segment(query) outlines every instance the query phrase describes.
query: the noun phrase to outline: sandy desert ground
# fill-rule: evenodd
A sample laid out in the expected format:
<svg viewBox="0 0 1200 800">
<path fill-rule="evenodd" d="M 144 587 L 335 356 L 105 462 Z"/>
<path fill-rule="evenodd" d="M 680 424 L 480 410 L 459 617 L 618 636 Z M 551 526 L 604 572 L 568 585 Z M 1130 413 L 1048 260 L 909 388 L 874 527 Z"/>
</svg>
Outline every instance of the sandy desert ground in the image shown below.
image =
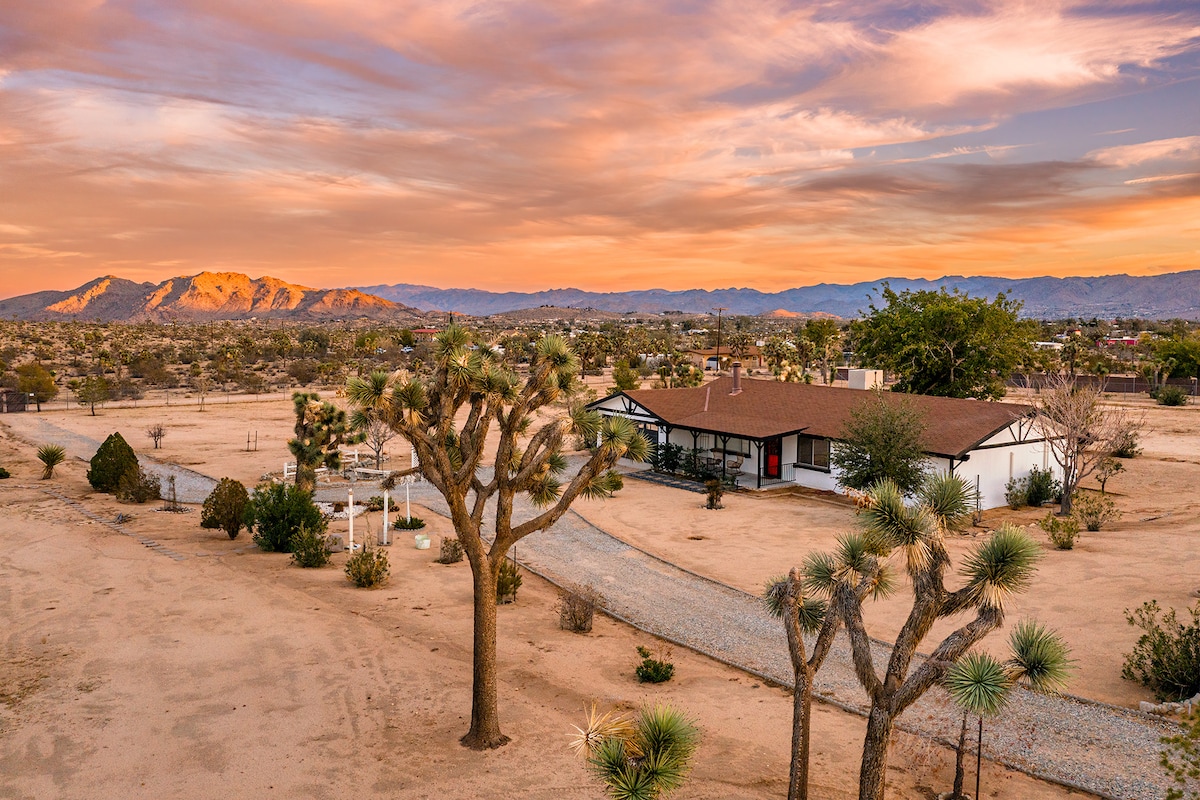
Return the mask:
<svg viewBox="0 0 1200 800">
<path fill-rule="evenodd" d="M 284 555 L 259 553 L 244 533 L 237 541 L 199 527 L 198 512 L 173 516 L 90 493 L 82 461 L 68 461 L 44 484 L 31 446 L 17 438 L 27 417 L 0 418 L 0 461 L 14 476 L 0 483 L 0 603 L 7 621 L 0 659 L 0 796 L 17 798 L 398 797 L 603 797 L 565 742 L 591 700 L 628 709 L 646 701 L 668 700 L 696 717 L 705 735 L 693 775 L 678 796 L 694 798 L 768 798 L 786 794 L 790 695 L 698 655 L 675 649 L 676 679 L 659 687 L 639 685 L 633 677 L 634 649 L 649 636 L 601 617 L 590 636 L 559 631 L 553 586 L 527 575 L 518 603 L 499 609 L 502 725 L 514 742 L 498 751 L 478 753 L 460 747 L 470 703 L 470 572 L 465 564 L 445 566 L 401 541 L 389 550 L 393 580 L 381 590 L 357 590 L 343 578 L 340 555 L 330 569 L 300 570 Z M 1182 609 L 1200 584 L 1196 487 L 1200 482 L 1200 408 L 1161 409 L 1139 402 L 1149 415 L 1143 455 L 1109 484 L 1126 516 L 1108 530 L 1084 536 L 1073 552 L 1048 551 L 1035 586 L 1012 606 L 1010 622 L 1032 615 L 1064 632 L 1079 663 L 1072 692 L 1107 702 L 1134 705 L 1149 694 L 1120 678 L 1121 658 L 1137 637 L 1122 613 L 1149 598 Z M 853 523 L 851 508 L 837 500 L 799 495 L 727 495 L 724 511 L 705 511 L 697 495 L 629 479 L 613 500 L 575 505 L 584 516 L 623 539 L 692 569 L 751 592 Z M 246 402 L 161 406 L 44 412 L 54 423 L 99 439 L 119 429 L 139 452 L 252 484 L 284 461 L 291 424 L 290 401 L 279 397 Z M 853 798 L 864 723 L 853 715 L 819 706 L 814 724 L 814 798 Z M 949 788 L 952 752 L 902 734 L 892 759 L 892 797 L 924 798 Z M 1058 798 L 1067 791 L 985 763 L 984 794 L 991 797 Z M 130 528 L 188 557 L 173 561 L 40 491 L 47 485 L 107 518 L 133 512 Z M 898 625 L 903 596 L 872 609 L 873 632 L 884 637 Z M 169 429 L 161 451 L 153 452 L 141 430 L 161 420 Z M 986 514 L 985 528 L 1010 518 L 1029 523 L 1039 514 L 1004 510 Z M 448 532 L 447 522 L 419 511 L 435 534 Z M 258 431 L 258 451 L 245 451 L 246 435 Z M 968 535 L 951 544 L 957 555 L 971 544 Z M 406 459 L 405 445 L 393 443 L 394 458 Z"/>
</svg>

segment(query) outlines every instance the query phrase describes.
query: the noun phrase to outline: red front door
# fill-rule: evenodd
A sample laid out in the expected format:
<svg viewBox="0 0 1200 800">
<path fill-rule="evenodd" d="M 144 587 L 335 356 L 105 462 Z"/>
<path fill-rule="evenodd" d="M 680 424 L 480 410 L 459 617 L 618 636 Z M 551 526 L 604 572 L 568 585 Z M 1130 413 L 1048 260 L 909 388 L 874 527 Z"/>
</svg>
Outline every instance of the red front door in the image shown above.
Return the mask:
<svg viewBox="0 0 1200 800">
<path fill-rule="evenodd" d="M 766 440 L 764 450 L 764 458 L 763 477 L 770 478 L 778 479 L 780 477 L 781 453 L 781 439 L 772 439 Z"/>
</svg>

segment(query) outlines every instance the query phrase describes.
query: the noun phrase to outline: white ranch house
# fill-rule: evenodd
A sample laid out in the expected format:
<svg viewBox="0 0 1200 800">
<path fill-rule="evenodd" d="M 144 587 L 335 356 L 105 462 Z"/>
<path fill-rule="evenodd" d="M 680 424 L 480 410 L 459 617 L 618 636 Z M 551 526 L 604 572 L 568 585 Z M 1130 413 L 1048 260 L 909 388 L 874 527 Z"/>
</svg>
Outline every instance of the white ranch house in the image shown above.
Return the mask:
<svg viewBox="0 0 1200 800">
<path fill-rule="evenodd" d="M 681 445 L 685 450 L 700 449 L 718 471 L 738 473 L 739 487 L 757 489 L 793 484 L 821 490 L 839 491 L 829 455 L 852 408 L 869 396 L 863 390 L 743 378 L 735 369 L 735 374 L 696 388 L 625 391 L 594 402 L 589 407 L 605 415 L 622 415 L 636 422 L 650 443 Z M 979 488 L 981 508 L 1004 506 L 1007 481 L 1028 475 L 1032 466 L 1060 473 L 1046 442 L 1034 424 L 1034 409 L 1027 405 L 915 395 L 883 393 L 887 401 L 909 401 L 926 413 L 927 426 L 923 442 L 931 470 L 954 472 Z"/>
</svg>

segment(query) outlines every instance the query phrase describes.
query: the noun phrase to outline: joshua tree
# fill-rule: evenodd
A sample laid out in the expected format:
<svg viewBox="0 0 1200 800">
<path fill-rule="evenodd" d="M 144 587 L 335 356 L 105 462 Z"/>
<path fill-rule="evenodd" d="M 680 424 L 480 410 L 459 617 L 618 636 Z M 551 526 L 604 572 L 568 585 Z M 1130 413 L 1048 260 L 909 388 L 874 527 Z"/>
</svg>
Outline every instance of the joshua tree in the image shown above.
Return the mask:
<svg viewBox="0 0 1200 800">
<path fill-rule="evenodd" d="M 43 464 L 42 480 L 47 480 L 53 477 L 54 468 L 65 460 L 66 455 L 65 448 L 59 445 L 53 444 L 47 444 L 40 447 L 37 452 L 37 457 Z"/>
<path fill-rule="evenodd" d="M 944 540 L 947 531 L 963 528 L 973 508 L 973 493 L 958 476 L 940 474 L 932 476 L 917 494 L 918 502 L 906 507 L 902 491 L 889 481 L 880 482 L 867 493 L 861 513 L 862 535 L 843 538 L 836 553 L 810 557 L 806 567 L 808 585 L 829 597 L 847 629 L 855 671 L 871 702 L 859 781 L 859 800 L 882 800 L 884 794 L 888 747 L 896 718 L 943 677 L 950 666 L 976 643 L 1003 623 L 1005 599 L 1028 585 L 1041 548 L 1018 528 L 1004 526 L 969 554 L 963 568 L 965 585 L 953 592 L 945 587 L 945 573 L 950 564 Z M 913 606 L 896 639 L 883 676 L 878 673 L 872 659 L 872 645 L 863 620 L 862 576 L 872 576 L 883 568 L 883 560 L 894 553 L 902 555 L 913 592 Z M 974 610 L 975 617 L 946 636 L 924 661 L 914 665 L 915 653 L 938 620 Z"/>
<path fill-rule="evenodd" d="M 615 800 L 656 800 L 683 784 L 699 741 L 699 733 L 694 723 L 668 704 L 642 708 L 634 720 L 608 712 L 600 716 L 593 705 L 584 729 L 576 727 L 571 746 L 578 753 L 586 757 L 589 769 L 604 785 L 607 794 Z"/>
<path fill-rule="evenodd" d="M 312 493 L 316 485 L 316 468 L 323 466 L 336 471 L 340 464 L 339 444 L 361 441 L 361 437 L 350 432 L 346 412 L 327 402 L 319 402 L 319 396 L 315 393 L 295 392 L 293 398 L 296 421 L 294 428 L 295 438 L 288 441 L 288 449 L 296 459 L 296 486 Z"/>
<path fill-rule="evenodd" d="M 793 719 L 788 800 L 806 800 L 807 796 L 810 753 L 810 729 L 812 696 L 815 677 L 831 647 L 840 624 L 840 617 L 828 610 L 828 603 L 807 593 L 802 571 L 794 567 L 787 577 L 770 582 L 764 593 L 764 600 L 771 614 L 783 620 L 794 674 L 793 703 Z M 884 593 L 889 589 L 887 573 L 881 570 L 868 570 L 868 574 L 859 576 L 856 592 L 864 596 L 867 592 Z M 816 636 L 812 656 L 807 655 L 804 634 Z"/>
<path fill-rule="evenodd" d="M 362 435 L 367 445 L 373 452 L 375 459 L 375 469 L 381 469 L 383 447 L 396 436 L 387 416 L 390 406 L 387 401 L 393 386 L 394 376 L 384 371 L 374 371 L 366 377 L 351 378 L 350 383 L 363 382 L 368 384 L 360 389 L 361 393 L 376 398 L 375 405 L 356 407 L 350 415 L 350 427 Z"/>
<path fill-rule="evenodd" d="M 470 333 L 453 324 L 434 340 L 432 376 L 416 377 L 401 373 L 384 400 L 379 382 L 351 381 L 346 392 L 355 408 L 389 407 L 387 417 L 397 432 L 410 442 L 418 456 L 422 475 L 443 495 L 449 508 L 451 520 L 471 566 L 474 589 L 474 664 L 471 726 L 461 743 L 476 749 L 500 747 L 509 740 L 500 730 L 497 706 L 496 641 L 496 584 L 500 568 L 511 546 L 525 536 L 552 527 L 577 497 L 604 498 L 613 487 L 608 471 L 621 456 L 643 461 L 647 451 L 646 441 L 625 417 L 604 418 L 578 407 L 565 408 L 532 433 L 531 424 L 536 413 L 571 396 L 580 363 L 561 337 L 547 336 L 537 342 L 526 377 L 522 380 L 489 350 L 470 348 Z M 572 431 L 596 446 L 568 482 L 560 479 L 568 467 L 562 453 L 564 437 Z M 481 468 L 493 423 L 498 431 L 492 471 Z M 527 497 L 535 507 L 529 519 L 513 522 L 516 498 Z M 492 542 L 483 539 L 484 517 L 492 507 Z"/>
<path fill-rule="evenodd" d="M 1042 692 L 1061 690 L 1066 684 L 1070 667 L 1069 651 L 1061 636 L 1032 621 L 1023 621 L 1015 627 L 1010 637 L 1011 657 L 1003 664 L 990 655 L 973 652 L 963 657 L 946 672 L 943 683 L 955 702 L 964 712 L 956 754 L 954 786 L 949 800 L 963 800 L 964 759 L 968 718 L 973 713 L 979 717 L 975 798 L 980 796 L 980 775 L 982 756 L 983 717 L 998 715 L 1017 684 Z"/>
</svg>

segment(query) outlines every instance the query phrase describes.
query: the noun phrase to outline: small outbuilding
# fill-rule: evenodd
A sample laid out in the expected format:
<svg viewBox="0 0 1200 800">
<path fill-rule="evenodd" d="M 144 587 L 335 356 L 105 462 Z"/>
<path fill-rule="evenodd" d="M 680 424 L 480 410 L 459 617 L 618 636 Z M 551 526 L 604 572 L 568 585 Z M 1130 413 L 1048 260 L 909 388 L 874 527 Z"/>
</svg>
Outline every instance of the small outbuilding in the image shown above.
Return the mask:
<svg viewBox="0 0 1200 800">
<path fill-rule="evenodd" d="M 790 484 L 825 490 L 839 490 L 836 471 L 829 459 L 852 409 L 871 395 L 856 389 L 744 378 L 735 367 L 734 374 L 694 388 L 623 391 L 592 403 L 588 406 L 604 415 L 621 415 L 634 421 L 652 445 L 673 444 L 700 451 L 718 471 L 737 473 L 742 488 L 758 489 Z M 1034 423 L 1035 409 L 1027 405 L 884 392 L 887 402 L 909 401 L 924 413 L 927 421 L 923 444 L 931 470 L 954 472 L 978 486 L 982 509 L 1004 505 L 1007 481 L 1027 476 L 1033 467 L 1059 472 L 1046 441 Z"/>
</svg>

